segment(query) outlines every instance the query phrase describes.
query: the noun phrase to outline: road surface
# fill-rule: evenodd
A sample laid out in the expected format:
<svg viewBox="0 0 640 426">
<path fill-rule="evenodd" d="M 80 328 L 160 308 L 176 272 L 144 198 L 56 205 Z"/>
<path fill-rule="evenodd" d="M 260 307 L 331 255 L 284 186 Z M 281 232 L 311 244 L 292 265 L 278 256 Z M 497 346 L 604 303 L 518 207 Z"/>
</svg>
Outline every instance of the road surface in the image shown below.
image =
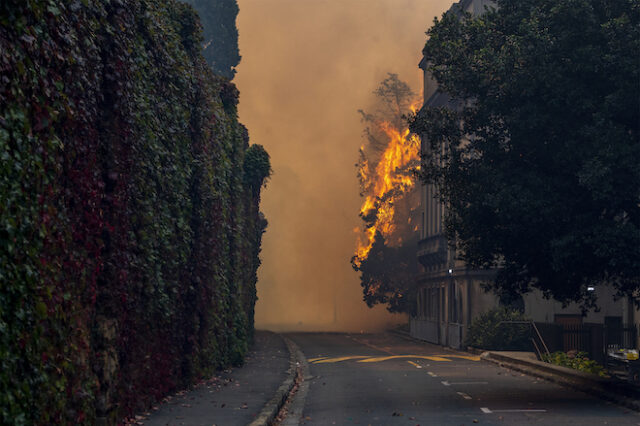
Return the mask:
<svg viewBox="0 0 640 426">
<path fill-rule="evenodd" d="M 432 425 L 436 426 L 489 425 L 640 425 L 640 414 L 576 391 L 500 367 L 465 353 L 446 350 L 439 346 L 414 341 L 390 334 L 292 333 L 287 335 L 301 348 L 309 363 L 308 390 L 305 395 L 298 395 L 297 408 L 302 407 L 302 415 L 294 410 L 290 417 L 300 419 L 300 424 L 315 425 Z"/>
</svg>

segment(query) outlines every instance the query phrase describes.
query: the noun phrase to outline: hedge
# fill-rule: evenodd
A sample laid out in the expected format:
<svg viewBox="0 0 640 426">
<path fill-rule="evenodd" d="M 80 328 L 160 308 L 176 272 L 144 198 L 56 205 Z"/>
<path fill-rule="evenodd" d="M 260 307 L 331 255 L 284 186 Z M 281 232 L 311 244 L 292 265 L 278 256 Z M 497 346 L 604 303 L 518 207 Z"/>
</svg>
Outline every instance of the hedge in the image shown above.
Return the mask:
<svg viewBox="0 0 640 426">
<path fill-rule="evenodd" d="M 259 212 L 260 189 L 270 172 L 267 153 L 258 146 L 249 148 L 247 131 L 237 120 L 237 90 L 227 79 L 213 74 L 200 53 L 201 27 L 192 7 L 173 0 L 4 0 L 0 5 L 0 424 L 114 424 L 176 388 L 185 386 L 223 366 L 241 363 L 252 335 L 256 274 L 261 237 L 267 223 Z M 259 171 L 254 170 L 254 152 L 262 152 Z"/>
</svg>

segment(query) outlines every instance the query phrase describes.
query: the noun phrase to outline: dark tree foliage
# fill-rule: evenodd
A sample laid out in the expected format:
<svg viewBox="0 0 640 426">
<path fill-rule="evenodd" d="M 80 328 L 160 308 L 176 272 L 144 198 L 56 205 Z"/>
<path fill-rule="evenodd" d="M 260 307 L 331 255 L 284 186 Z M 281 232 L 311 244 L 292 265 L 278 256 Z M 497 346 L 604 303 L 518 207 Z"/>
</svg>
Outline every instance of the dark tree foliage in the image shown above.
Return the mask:
<svg viewBox="0 0 640 426">
<path fill-rule="evenodd" d="M 263 185 L 265 185 L 272 172 L 270 164 L 270 159 L 269 155 L 262 145 L 254 144 L 246 151 L 243 165 L 245 185 L 252 188 L 259 197 L 260 190 Z"/>
<path fill-rule="evenodd" d="M 449 207 L 446 219 L 447 231 L 462 257 L 470 266 L 484 268 L 500 266 L 494 286 L 501 292 L 524 293 L 532 286 L 562 301 L 590 302 L 586 286 L 609 283 L 622 294 L 631 295 L 640 288 L 640 91 L 640 3 L 633 0 L 497 0 L 497 8 L 475 19 L 456 13 L 446 13 L 429 31 L 424 53 L 441 90 L 452 96 L 459 109 L 425 108 L 413 119 L 412 130 L 424 136 L 424 143 L 430 144 L 422 175 L 425 181 L 435 183 L 442 199 Z"/>
<path fill-rule="evenodd" d="M 3 0 L 0 9 L 0 425 L 114 424 L 178 387 L 185 386 L 219 368 L 242 361 L 252 335 L 258 253 L 266 222 L 258 210 L 259 190 L 270 169 L 266 153 L 262 154 L 259 173 L 246 184 L 243 167 L 248 154 L 262 148 L 249 148 L 246 129 L 237 121 L 237 92 L 227 79 L 214 75 L 200 53 L 202 40 L 198 19 L 192 8 L 174 0 L 28 0 Z"/>
<path fill-rule="evenodd" d="M 240 61 L 238 45 L 238 32 L 236 24 L 236 18 L 239 11 L 237 0 L 183 0 L 197 9 L 203 28 L 203 55 L 216 74 L 232 79 L 235 74 L 235 68 Z"/>
<path fill-rule="evenodd" d="M 529 351 L 533 350 L 531 340 L 531 325 L 521 323 L 530 320 L 517 310 L 502 306 L 485 312 L 474 319 L 469 328 L 465 340 L 465 346 L 469 346 L 486 350 L 515 351 Z"/>
<path fill-rule="evenodd" d="M 411 238 L 398 247 L 391 247 L 386 244 L 384 238 L 378 233 L 367 258 L 363 260 L 360 266 L 353 265 L 354 269 L 361 272 L 361 285 L 363 289 L 363 299 L 369 308 L 377 304 L 387 305 L 387 309 L 391 312 L 402 312 L 411 313 L 415 306 L 414 294 L 415 276 L 417 270 L 417 259 L 415 255 L 417 244 L 417 237 Z"/>
</svg>

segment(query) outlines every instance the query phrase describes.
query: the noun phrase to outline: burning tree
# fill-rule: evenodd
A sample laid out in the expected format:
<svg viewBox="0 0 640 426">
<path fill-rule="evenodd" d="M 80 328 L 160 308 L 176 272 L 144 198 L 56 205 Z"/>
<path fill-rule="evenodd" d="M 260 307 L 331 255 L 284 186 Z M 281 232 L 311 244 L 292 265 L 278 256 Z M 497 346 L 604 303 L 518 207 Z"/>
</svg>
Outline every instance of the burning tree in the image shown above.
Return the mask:
<svg viewBox="0 0 640 426">
<path fill-rule="evenodd" d="M 420 140 L 410 133 L 405 117 L 410 112 L 415 112 L 421 101 L 405 82 L 401 81 L 396 74 L 389 73 L 374 92 L 376 96 L 376 107 L 373 113 L 359 111 L 366 126 L 364 132 L 366 143 L 360 148 L 357 172 L 360 183 L 361 196 L 365 199 L 359 212 L 364 224 L 355 230 L 358 234 L 357 247 L 351 262 L 354 269 L 360 272 L 365 302 L 370 307 L 376 304 L 386 304 L 391 312 L 407 312 L 412 304 L 408 303 L 409 293 L 417 267 L 415 252 L 417 240 L 417 221 L 413 216 L 418 203 L 415 170 L 419 167 L 420 151 Z"/>
</svg>

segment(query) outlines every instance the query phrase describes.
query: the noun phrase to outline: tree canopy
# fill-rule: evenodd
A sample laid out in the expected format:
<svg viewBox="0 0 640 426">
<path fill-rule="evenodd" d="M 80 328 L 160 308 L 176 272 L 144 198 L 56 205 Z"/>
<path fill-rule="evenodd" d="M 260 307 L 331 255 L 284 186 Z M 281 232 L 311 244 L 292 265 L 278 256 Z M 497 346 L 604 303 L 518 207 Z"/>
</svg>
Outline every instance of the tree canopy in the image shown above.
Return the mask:
<svg viewBox="0 0 640 426">
<path fill-rule="evenodd" d="M 594 302 L 588 287 L 600 284 L 610 284 L 622 295 L 634 295 L 640 285 L 640 61 L 640 4 L 632 0 L 497 0 L 497 7 L 476 18 L 454 10 L 447 13 L 427 32 L 429 38 L 424 49 L 428 70 L 456 107 L 425 107 L 412 119 L 411 130 L 422 135 L 425 151 L 421 178 L 436 185 L 442 201 L 449 207 L 446 219 L 447 235 L 469 266 L 483 268 L 500 267 L 493 287 L 501 293 L 523 293 L 534 287 L 563 302 Z"/>
<path fill-rule="evenodd" d="M 419 202 L 415 185 L 414 169 L 419 163 L 419 140 L 409 137 L 405 115 L 418 100 L 409 85 L 393 73 L 388 73 L 373 93 L 374 99 L 369 113 L 359 109 L 365 128 L 363 135 L 366 141 L 359 150 L 360 157 L 356 166 L 360 183 L 361 196 L 365 198 L 364 205 L 368 207 L 360 211 L 365 239 L 360 241 L 356 253 L 350 260 L 355 271 L 361 272 L 360 277 L 364 300 L 370 308 L 378 304 L 385 304 L 390 312 L 409 312 L 414 306 L 410 290 L 415 284 L 415 275 L 418 269 L 415 253 L 417 245 L 417 235 L 414 230 L 417 211 L 413 209 Z"/>
</svg>

